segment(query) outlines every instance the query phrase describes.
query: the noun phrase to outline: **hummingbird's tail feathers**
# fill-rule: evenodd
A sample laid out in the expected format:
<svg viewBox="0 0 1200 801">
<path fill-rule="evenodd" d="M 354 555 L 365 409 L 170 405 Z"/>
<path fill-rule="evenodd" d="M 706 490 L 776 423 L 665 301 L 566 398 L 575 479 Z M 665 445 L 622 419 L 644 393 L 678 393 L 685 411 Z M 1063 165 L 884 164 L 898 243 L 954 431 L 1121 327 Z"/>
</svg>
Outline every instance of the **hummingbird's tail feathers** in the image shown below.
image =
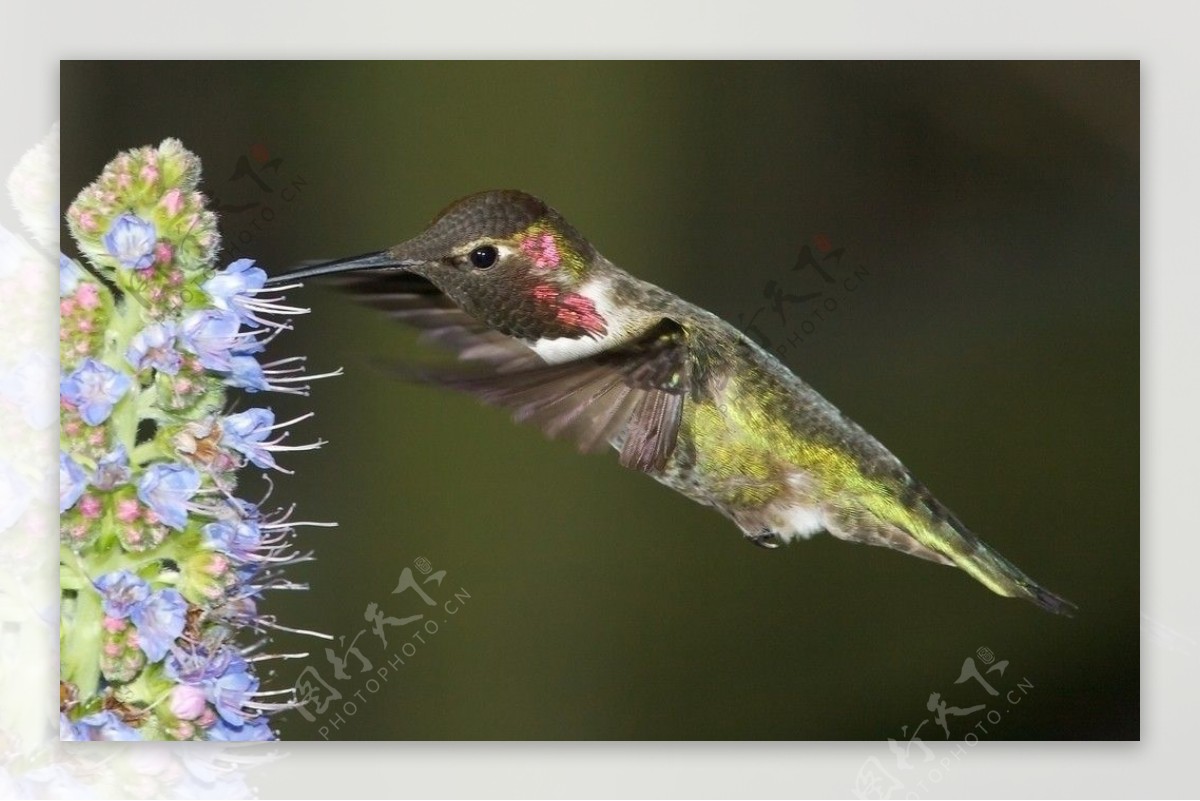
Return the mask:
<svg viewBox="0 0 1200 801">
<path fill-rule="evenodd" d="M 1050 612 L 1070 616 L 1075 609 L 1075 605 L 1044 588 L 965 526 L 950 510 L 943 505 L 921 484 L 910 478 L 907 490 L 899 499 L 868 497 L 865 507 L 880 522 L 888 523 L 904 532 L 927 549 L 941 555 L 985 586 L 1001 596 L 1025 599 Z"/>
<path fill-rule="evenodd" d="M 887 521 L 871 511 L 853 504 L 846 504 L 824 510 L 823 526 L 832 536 L 845 541 L 884 547 L 939 564 L 954 565 L 953 560 L 936 549 L 923 543 L 901 526 Z"/>
<path fill-rule="evenodd" d="M 944 525 L 952 534 L 941 537 L 941 550 L 958 566 L 978 581 L 1000 595 L 1028 600 L 1045 610 L 1060 615 L 1071 616 L 1078 609 L 1074 604 L 1042 586 L 970 531 L 951 515 Z"/>
<path fill-rule="evenodd" d="M 1032 595 L 1026 598 L 1041 608 L 1052 613 L 1068 617 L 1074 617 L 1078 609 L 1076 604 L 1034 583 L 1028 588 Z"/>
</svg>

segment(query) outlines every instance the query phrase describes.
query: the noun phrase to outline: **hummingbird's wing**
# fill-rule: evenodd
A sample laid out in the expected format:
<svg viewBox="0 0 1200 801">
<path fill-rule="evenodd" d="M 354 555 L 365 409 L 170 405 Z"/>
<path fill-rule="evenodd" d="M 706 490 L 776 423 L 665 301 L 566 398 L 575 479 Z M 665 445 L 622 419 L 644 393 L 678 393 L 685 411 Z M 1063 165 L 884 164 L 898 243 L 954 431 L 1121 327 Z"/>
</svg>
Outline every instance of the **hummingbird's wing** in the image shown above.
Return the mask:
<svg viewBox="0 0 1200 801">
<path fill-rule="evenodd" d="M 688 379 L 688 358 L 685 333 L 673 320 L 665 319 L 631 343 L 581 359 L 555 364 L 538 363 L 518 370 L 494 370 L 471 373 L 446 371 L 425 376 L 432 382 L 472 394 L 486 403 L 510 410 L 517 421 L 534 423 L 550 436 L 573 439 L 582 452 L 595 452 L 611 444 L 619 448 L 621 465 L 649 473 L 661 471 L 674 451 Z"/>
<path fill-rule="evenodd" d="M 422 338 L 454 351 L 460 359 L 477 363 L 478 369 L 427 369 L 415 373 L 418 379 L 470 393 L 484 402 L 510 410 L 517 421 L 535 423 L 549 436 L 571 438 L 583 452 L 598 452 L 614 444 L 620 447 L 620 460 L 623 466 L 647 472 L 661 471 L 674 449 L 688 380 L 687 336 L 679 324 L 665 318 L 633 341 L 586 358 L 549 365 L 524 343 L 490 328 L 459 308 L 428 280 L 404 271 L 350 274 L 335 282 L 363 303 L 388 313 L 392 318 L 422 330 Z M 413 369 L 401 369 L 402 374 L 413 376 Z"/>
</svg>

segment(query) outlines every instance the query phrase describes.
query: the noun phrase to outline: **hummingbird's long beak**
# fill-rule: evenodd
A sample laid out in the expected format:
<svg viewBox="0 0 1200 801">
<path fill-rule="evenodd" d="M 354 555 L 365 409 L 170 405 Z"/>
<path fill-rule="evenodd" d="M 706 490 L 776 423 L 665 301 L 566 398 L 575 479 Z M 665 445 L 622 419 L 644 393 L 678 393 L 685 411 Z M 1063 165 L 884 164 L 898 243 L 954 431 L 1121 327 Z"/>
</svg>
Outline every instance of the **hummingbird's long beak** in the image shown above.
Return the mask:
<svg viewBox="0 0 1200 801">
<path fill-rule="evenodd" d="M 267 286 L 324 275 L 361 270 L 390 268 L 402 269 L 420 262 L 413 260 L 403 260 L 395 258 L 390 251 L 381 251 L 372 253 L 330 261 L 298 268 L 266 279 Z"/>
</svg>

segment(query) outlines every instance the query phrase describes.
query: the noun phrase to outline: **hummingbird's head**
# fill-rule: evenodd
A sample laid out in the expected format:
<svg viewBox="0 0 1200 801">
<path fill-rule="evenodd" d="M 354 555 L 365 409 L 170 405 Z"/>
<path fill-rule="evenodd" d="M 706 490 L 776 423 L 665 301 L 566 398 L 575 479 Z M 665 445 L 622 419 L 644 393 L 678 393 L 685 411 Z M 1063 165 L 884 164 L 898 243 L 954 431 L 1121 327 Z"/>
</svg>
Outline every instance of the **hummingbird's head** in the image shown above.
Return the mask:
<svg viewBox="0 0 1200 801">
<path fill-rule="evenodd" d="M 424 277 L 468 313 L 498 331 L 525 339 L 591 336 L 602 337 L 607 331 L 607 322 L 586 290 L 604 262 L 592 245 L 557 212 L 535 197 L 513 189 L 481 192 L 456 201 L 437 215 L 427 228 L 415 237 L 388 250 L 280 276 L 280 280 L 333 272 L 402 270 Z"/>
</svg>

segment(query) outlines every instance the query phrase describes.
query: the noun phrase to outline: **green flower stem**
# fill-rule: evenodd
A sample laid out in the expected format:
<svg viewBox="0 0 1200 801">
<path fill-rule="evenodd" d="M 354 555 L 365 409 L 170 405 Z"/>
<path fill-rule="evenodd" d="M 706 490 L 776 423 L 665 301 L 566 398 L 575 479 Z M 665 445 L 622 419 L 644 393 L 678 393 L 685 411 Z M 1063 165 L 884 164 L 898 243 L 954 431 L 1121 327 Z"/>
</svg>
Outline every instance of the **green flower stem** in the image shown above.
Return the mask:
<svg viewBox="0 0 1200 801">
<path fill-rule="evenodd" d="M 114 310 L 114 318 L 110 335 L 106 343 L 105 352 L 106 361 L 119 364 L 124 361 L 124 356 L 132 339 L 144 324 L 139 308 L 135 304 L 125 301 L 117 305 Z M 127 453 L 132 456 L 135 449 L 139 419 L 140 392 L 135 391 L 126 395 L 115 407 L 112 416 L 113 431 L 119 443 L 125 447 Z"/>
<path fill-rule="evenodd" d="M 64 636 L 61 646 L 61 660 L 66 680 L 75 684 L 81 697 L 87 698 L 96 694 L 99 686 L 100 674 L 99 656 L 102 645 L 104 615 L 101 596 L 88 581 L 79 588 L 73 600 L 71 613 L 64 615 L 71 623 L 64 629 Z"/>
</svg>

